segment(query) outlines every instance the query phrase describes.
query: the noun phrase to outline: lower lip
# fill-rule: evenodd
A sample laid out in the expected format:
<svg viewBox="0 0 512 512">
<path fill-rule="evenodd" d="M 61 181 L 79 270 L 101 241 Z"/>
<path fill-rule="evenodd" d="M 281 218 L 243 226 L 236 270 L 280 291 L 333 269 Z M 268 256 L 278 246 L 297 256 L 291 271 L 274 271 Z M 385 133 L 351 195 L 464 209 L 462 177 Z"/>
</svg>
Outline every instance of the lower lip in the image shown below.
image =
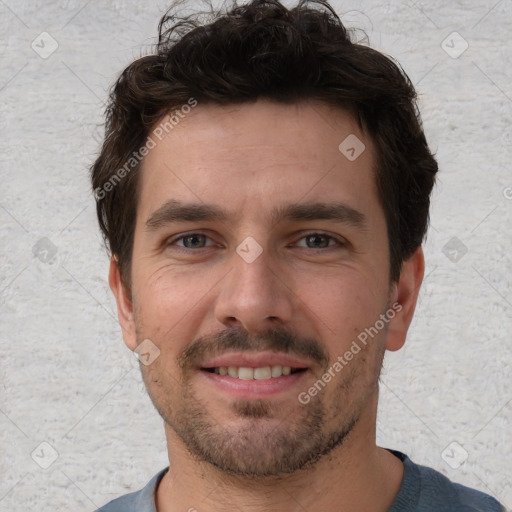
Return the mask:
<svg viewBox="0 0 512 512">
<path fill-rule="evenodd" d="M 283 376 L 262 380 L 246 380 L 237 378 L 233 378 L 227 375 L 221 375 L 209 372 L 204 370 L 200 370 L 200 374 L 219 389 L 230 394 L 235 397 L 240 398 L 258 398 L 264 396 L 268 396 L 283 392 L 288 390 L 299 383 L 310 372 L 307 370 Z"/>
</svg>

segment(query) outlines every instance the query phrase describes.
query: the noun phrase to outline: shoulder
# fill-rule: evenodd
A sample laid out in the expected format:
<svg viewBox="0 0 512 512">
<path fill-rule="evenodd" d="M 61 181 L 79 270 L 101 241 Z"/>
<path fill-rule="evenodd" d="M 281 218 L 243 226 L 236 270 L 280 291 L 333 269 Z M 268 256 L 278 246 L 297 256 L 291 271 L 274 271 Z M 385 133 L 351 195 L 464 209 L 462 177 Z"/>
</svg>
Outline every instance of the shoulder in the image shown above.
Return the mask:
<svg viewBox="0 0 512 512">
<path fill-rule="evenodd" d="M 168 469 L 168 467 L 154 476 L 143 489 L 118 497 L 95 511 L 96 512 L 156 512 L 154 497 L 156 488 L 158 484 Z"/>
<path fill-rule="evenodd" d="M 143 490 L 131 493 L 122 496 L 111 501 L 107 504 L 96 510 L 95 512 L 136 512 L 135 505 L 137 501 L 142 491 Z"/>
<path fill-rule="evenodd" d="M 445 511 L 470 512 L 504 512 L 504 509 L 496 499 L 489 495 L 475 489 L 470 488 L 461 484 L 452 482 L 445 476 L 439 472 L 431 468 L 418 465 L 421 476 L 423 487 L 422 493 L 429 503 L 437 502 L 439 507 L 443 506 Z M 441 507 L 435 510 L 441 510 Z"/>
<path fill-rule="evenodd" d="M 390 450 L 393 454 L 401 459 L 404 464 L 404 478 L 398 496 L 389 512 L 399 512 L 403 510 L 419 512 L 505 512 L 505 508 L 493 497 L 482 492 L 451 481 L 445 476 L 432 468 L 416 464 L 404 454 Z"/>
</svg>

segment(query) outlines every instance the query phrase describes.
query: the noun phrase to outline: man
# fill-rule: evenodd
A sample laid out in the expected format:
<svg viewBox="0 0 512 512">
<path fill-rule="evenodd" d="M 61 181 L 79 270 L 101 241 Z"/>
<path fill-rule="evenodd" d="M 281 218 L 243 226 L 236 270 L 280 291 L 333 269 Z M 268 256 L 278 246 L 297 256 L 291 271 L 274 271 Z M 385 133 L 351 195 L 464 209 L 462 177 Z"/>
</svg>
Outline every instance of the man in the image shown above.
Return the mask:
<svg viewBox="0 0 512 512">
<path fill-rule="evenodd" d="M 109 104 L 105 142 L 92 171 L 99 221 L 112 255 L 109 282 L 117 302 L 120 325 L 126 345 L 138 353 L 147 390 L 165 424 L 170 466 L 156 475 L 143 490 L 118 498 L 100 510 L 107 512 L 234 511 L 493 511 L 504 510 L 494 498 L 449 481 L 437 471 L 415 464 L 404 454 L 376 446 L 375 433 L 379 375 L 385 351 L 401 349 L 412 318 L 425 267 L 421 244 L 427 228 L 430 193 L 438 170 L 417 117 L 414 86 L 394 62 L 372 49 L 352 43 L 334 10 L 325 2 L 288 9 L 276 1 L 257 1 L 230 9 L 205 26 L 197 21 L 179 22 L 169 14 L 162 19 L 157 53 L 132 62 L 117 81 Z"/>
</svg>

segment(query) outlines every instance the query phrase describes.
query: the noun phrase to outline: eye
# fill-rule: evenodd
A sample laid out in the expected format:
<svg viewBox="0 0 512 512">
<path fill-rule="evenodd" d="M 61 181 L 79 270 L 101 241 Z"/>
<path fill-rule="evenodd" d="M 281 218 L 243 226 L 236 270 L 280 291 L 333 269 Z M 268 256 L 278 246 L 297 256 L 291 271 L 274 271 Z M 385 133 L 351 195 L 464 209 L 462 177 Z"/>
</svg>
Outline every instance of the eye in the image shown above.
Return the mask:
<svg viewBox="0 0 512 512">
<path fill-rule="evenodd" d="M 298 246 L 314 249 L 326 249 L 337 245 L 341 247 L 346 245 L 343 241 L 335 237 L 328 235 L 324 233 L 312 232 L 313 233 L 308 233 L 299 240 L 305 240 L 305 245 L 300 245 Z"/>
<path fill-rule="evenodd" d="M 176 245 L 180 248 L 191 249 L 199 249 L 213 245 L 213 242 L 206 246 L 206 241 L 211 239 L 206 235 L 202 233 L 188 233 L 173 239 L 169 241 L 167 245 L 170 246 Z M 177 244 L 177 242 L 182 242 L 182 245 Z"/>
<path fill-rule="evenodd" d="M 295 245 L 303 248 L 321 250 L 329 249 L 337 246 L 340 248 L 347 245 L 345 241 L 336 237 L 320 232 L 312 232 L 303 235 Z M 210 237 L 203 233 L 197 232 L 189 232 L 181 235 L 168 241 L 167 246 L 185 250 L 194 249 L 201 249 L 213 246 L 215 244 Z"/>
</svg>

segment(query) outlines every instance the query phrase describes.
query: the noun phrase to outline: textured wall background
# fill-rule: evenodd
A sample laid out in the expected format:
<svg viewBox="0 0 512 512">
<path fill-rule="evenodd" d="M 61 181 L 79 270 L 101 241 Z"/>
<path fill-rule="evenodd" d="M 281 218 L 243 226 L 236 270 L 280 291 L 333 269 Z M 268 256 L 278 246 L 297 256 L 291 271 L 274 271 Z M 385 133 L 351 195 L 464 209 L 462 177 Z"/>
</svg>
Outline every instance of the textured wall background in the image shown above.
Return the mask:
<svg viewBox="0 0 512 512">
<path fill-rule="evenodd" d="M 108 261 L 96 225 L 93 197 L 89 190 L 88 169 L 98 149 L 106 90 L 124 66 L 150 49 L 165 2 L 71 0 L 59 2 L 0 0 L 1 39 L 0 82 L 0 233 L 1 241 L 0 298 L 1 302 L 0 511 L 88 511 L 121 494 L 142 487 L 152 475 L 167 464 L 162 423 L 144 391 L 135 357 L 123 344 L 106 278 Z M 512 315 L 511 238 L 512 194 L 512 1 L 335 1 L 333 5 L 348 24 L 365 28 L 371 45 L 399 59 L 422 95 L 420 105 L 429 142 L 437 154 L 441 170 L 432 205 L 432 223 L 426 245 L 427 271 L 416 315 L 407 344 L 400 352 L 388 354 L 383 372 L 378 427 L 379 444 L 406 452 L 416 461 L 436 468 L 452 479 L 488 492 L 512 508 L 512 418 L 511 347 Z"/>
</svg>

